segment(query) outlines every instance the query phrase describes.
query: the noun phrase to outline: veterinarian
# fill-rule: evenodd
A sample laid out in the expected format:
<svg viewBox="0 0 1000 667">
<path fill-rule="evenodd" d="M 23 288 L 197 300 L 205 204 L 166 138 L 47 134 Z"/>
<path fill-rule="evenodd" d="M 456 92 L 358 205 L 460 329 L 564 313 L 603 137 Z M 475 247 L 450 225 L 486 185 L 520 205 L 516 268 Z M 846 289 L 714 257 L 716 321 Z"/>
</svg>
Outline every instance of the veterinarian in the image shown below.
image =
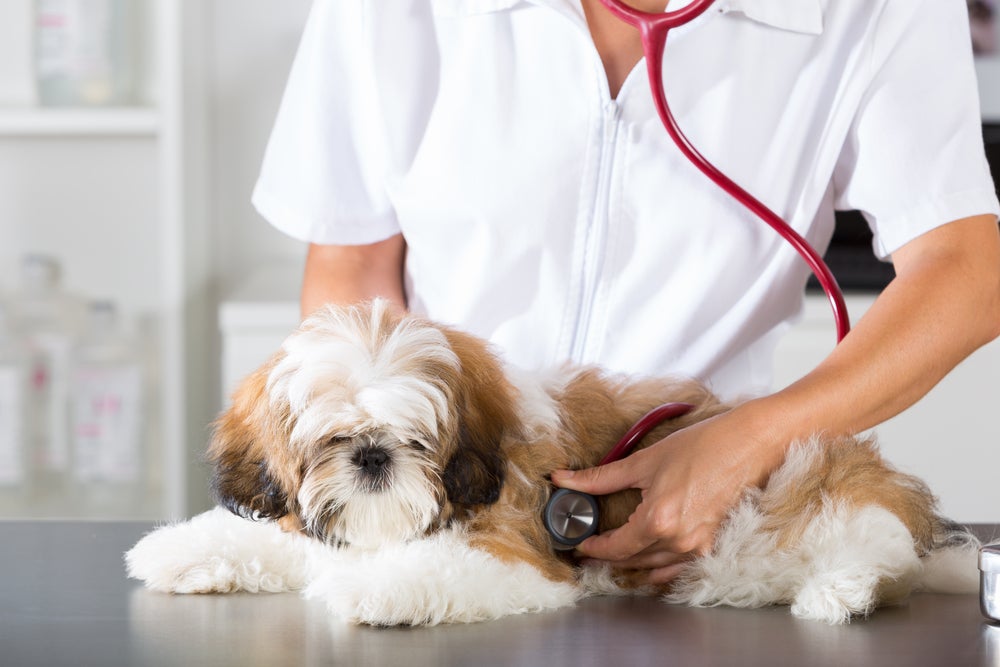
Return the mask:
<svg viewBox="0 0 1000 667">
<path fill-rule="evenodd" d="M 789 388 L 768 395 L 774 346 L 801 309 L 808 269 L 791 247 L 687 163 L 661 126 L 651 100 L 637 31 L 620 22 L 596 0 L 317 0 L 308 22 L 254 192 L 254 206 L 278 229 L 309 243 L 301 301 L 303 315 L 326 302 L 353 302 L 378 297 L 489 338 L 510 362 L 533 369 L 573 360 L 624 372 L 695 376 L 726 398 L 760 396 L 713 420 L 699 423 L 615 464 L 552 476 L 557 485 L 602 495 L 630 487 L 643 490 L 643 501 L 625 526 L 582 543 L 581 555 L 644 571 L 651 582 L 668 582 L 691 555 L 708 551 L 721 521 L 746 488 L 763 484 L 783 459 L 787 444 L 817 432 L 852 433 L 868 429 L 910 407 L 970 353 L 1000 334 L 1000 208 L 985 159 L 965 2 L 955 0 L 722 0 L 690 24 L 671 33 L 664 58 L 665 87 L 679 124 L 698 150 L 823 251 L 832 235 L 835 209 L 861 209 L 875 232 L 874 252 L 893 263 L 897 276 L 841 344 L 816 368 Z M 661 12 L 665 0 L 633 0 L 638 8 Z"/>
</svg>

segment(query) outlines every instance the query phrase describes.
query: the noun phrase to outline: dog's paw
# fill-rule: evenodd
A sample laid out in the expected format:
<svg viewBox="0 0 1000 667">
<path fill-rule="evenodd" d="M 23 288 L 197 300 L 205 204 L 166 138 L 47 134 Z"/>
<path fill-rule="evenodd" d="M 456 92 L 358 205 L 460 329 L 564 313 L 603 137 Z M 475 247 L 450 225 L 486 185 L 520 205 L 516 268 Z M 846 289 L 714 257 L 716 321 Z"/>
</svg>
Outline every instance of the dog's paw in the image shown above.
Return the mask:
<svg viewBox="0 0 1000 667">
<path fill-rule="evenodd" d="M 833 625 L 847 623 L 855 616 L 866 616 L 872 612 L 876 605 L 876 596 L 877 582 L 853 580 L 849 577 L 840 578 L 832 575 L 821 580 L 809 581 L 798 591 L 791 606 L 791 612 L 794 616 L 805 619 L 821 621 Z"/>
<path fill-rule="evenodd" d="M 359 555 L 348 563 L 342 561 L 337 568 L 316 563 L 314 578 L 305 592 L 307 597 L 323 600 L 335 615 L 351 622 L 376 626 L 433 625 L 444 623 L 465 623 L 496 619 L 509 615 L 549 610 L 574 604 L 581 597 L 580 589 L 573 585 L 549 581 L 536 569 L 525 563 L 504 563 L 483 551 L 469 547 L 460 535 L 451 535 L 446 532 L 425 539 Z"/>
<path fill-rule="evenodd" d="M 305 554 L 296 542 L 302 538 L 284 533 L 272 524 L 256 523 L 234 516 L 222 509 L 214 509 L 188 521 L 158 528 L 140 540 L 125 556 L 127 572 L 130 577 L 141 580 L 152 590 L 174 593 L 227 593 L 241 590 L 251 592 L 281 592 L 300 589 L 304 586 L 306 574 Z"/>
</svg>

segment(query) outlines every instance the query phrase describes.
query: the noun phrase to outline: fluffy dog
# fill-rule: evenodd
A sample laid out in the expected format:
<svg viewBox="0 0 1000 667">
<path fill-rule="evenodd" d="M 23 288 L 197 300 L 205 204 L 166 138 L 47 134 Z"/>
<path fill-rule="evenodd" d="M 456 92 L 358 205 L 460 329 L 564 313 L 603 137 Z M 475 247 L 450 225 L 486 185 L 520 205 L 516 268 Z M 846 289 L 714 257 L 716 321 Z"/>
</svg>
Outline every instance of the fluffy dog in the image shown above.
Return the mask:
<svg viewBox="0 0 1000 667">
<path fill-rule="evenodd" d="M 821 439 L 791 445 L 785 462 L 762 489 L 749 490 L 720 529 L 711 555 L 696 558 L 669 587 L 640 586 L 628 573 L 575 562 L 571 555 L 554 550 L 541 518 L 553 470 L 593 467 L 635 421 L 655 406 L 672 400 L 694 404 L 696 409 L 655 429 L 639 447 L 727 409 L 701 384 L 667 379 L 613 376 L 591 367 L 563 367 L 541 375 L 507 369 L 482 339 L 396 311 L 380 300 L 361 307 L 324 309 L 308 319 L 264 366 L 245 380 L 217 424 L 209 450 L 219 507 L 187 522 L 161 527 L 142 539 L 126 556 L 129 574 L 156 590 L 179 593 L 300 590 L 326 601 L 333 612 L 355 622 L 383 625 L 476 621 L 570 605 L 585 596 L 599 594 L 659 595 L 669 602 L 750 607 L 788 603 L 794 615 L 838 624 L 905 597 L 912 589 L 976 590 L 975 538 L 936 515 L 932 495 L 920 480 L 891 469 L 880 457 L 872 441 L 859 438 Z M 622 525 L 640 500 L 636 491 L 600 498 L 601 531 Z"/>
</svg>

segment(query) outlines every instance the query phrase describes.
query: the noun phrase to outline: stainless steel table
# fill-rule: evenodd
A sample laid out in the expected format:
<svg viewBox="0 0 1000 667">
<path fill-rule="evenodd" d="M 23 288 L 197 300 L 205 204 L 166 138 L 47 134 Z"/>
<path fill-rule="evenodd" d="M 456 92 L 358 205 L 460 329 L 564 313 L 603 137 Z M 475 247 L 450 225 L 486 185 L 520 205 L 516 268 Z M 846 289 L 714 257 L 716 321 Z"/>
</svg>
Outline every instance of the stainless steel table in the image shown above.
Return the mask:
<svg viewBox="0 0 1000 667">
<path fill-rule="evenodd" d="M 786 608 L 751 610 L 675 608 L 650 599 L 591 599 L 572 609 L 472 625 L 409 629 L 378 629 L 345 625 L 329 617 L 322 605 L 291 594 L 265 595 L 173 596 L 149 592 L 125 578 L 122 555 L 151 525 L 132 523 L 36 522 L 0 522 L 0 665 L 7 667 L 38 666 L 195 665 L 292 665 L 517 666 L 749 665 L 1000 665 L 1000 627 L 983 623 L 976 596 L 915 595 L 906 605 L 879 610 L 870 618 L 837 628 L 792 618 Z"/>
</svg>

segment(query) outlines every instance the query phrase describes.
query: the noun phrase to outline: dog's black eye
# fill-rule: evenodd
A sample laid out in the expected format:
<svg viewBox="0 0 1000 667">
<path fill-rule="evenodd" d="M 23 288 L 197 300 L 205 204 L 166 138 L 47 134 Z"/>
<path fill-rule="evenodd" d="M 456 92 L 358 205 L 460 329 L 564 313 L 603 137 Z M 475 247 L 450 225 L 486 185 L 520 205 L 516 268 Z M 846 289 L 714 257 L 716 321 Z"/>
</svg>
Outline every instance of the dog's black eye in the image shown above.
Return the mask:
<svg viewBox="0 0 1000 667">
<path fill-rule="evenodd" d="M 424 444 L 416 440 L 411 440 L 408 444 L 411 448 L 418 452 L 426 452 L 427 448 Z"/>
<path fill-rule="evenodd" d="M 354 439 L 350 436 L 344 435 L 337 435 L 332 437 L 328 440 L 328 444 L 333 445 L 340 445 L 348 443 Z"/>
</svg>

